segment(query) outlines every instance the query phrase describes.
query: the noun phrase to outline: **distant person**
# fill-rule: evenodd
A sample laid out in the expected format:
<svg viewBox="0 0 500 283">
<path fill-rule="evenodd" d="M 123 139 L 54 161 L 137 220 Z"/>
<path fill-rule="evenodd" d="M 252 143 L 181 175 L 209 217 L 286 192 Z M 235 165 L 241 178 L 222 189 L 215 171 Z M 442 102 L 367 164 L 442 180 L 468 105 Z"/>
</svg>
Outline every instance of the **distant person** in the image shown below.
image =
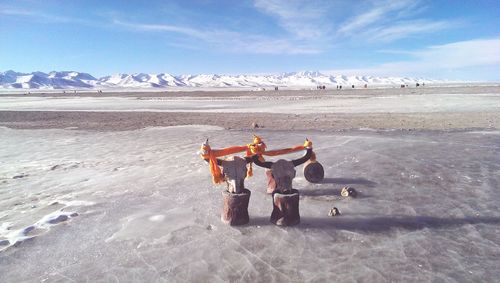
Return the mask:
<svg viewBox="0 0 500 283">
<path fill-rule="evenodd" d="M 352 85 L 353 90 L 355 87 L 355 85 Z"/>
</svg>

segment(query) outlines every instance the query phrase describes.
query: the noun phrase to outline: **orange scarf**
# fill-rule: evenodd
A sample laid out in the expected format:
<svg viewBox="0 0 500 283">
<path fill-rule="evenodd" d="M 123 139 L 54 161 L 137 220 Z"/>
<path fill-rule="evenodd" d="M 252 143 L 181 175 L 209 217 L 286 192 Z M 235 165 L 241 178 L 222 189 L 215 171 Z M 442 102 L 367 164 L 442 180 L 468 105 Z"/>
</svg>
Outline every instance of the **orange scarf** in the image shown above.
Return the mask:
<svg viewBox="0 0 500 283">
<path fill-rule="evenodd" d="M 252 156 L 256 154 L 264 161 L 262 155 L 270 156 L 274 156 L 287 154 L 300 151 L 310 147 L 312 147 L 312 142 L 306 139 L 304 144 L 289 148 L 267 151 L 265 143 L 262 141 L 261 137 L 254 135 L 253 143 L 242 146 L 236 146 L 219 149 L 211 149 L 207 142 L 201 146 L 201 158 L 209 161 L 209 167 L 212 178 L 214 184 L 219 184 L 224 181 L 224 178 L 220 168 L 217 164 L 217 157 L 220 157 L 241 152 L 245 152 L 245 156 L 248 157 Z M 249 166 L 247 170 L 247 176 L 249 177 L 253 176 L 253 172 L 252 163 L 249 163 Z M 310 160 L 315 161 L 316 158 L 314 153 Z"/>
<path fill-rule="evenodd" d="M 201 148 L 202 153 L 201 157 L 209 162 L 209 167 L 212 177 L 213 183 L 218 184 L 224 181 L 220 167 L 217 164 L 217 157 L 219 157 L 237 153 L 242 152 L 247 150 L 247 146 L 237 146 L 220 149 L 216 149 L 212 150 L 208 144 L 203 144 Z"/>
</svg>

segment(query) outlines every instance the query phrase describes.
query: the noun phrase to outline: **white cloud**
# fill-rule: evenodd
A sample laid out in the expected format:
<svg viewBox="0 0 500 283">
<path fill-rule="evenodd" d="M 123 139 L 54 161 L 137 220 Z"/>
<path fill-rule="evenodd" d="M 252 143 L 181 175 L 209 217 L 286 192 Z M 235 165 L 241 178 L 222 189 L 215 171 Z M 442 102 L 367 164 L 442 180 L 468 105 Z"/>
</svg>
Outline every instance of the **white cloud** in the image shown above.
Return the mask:
<svg viewBox="0 0 500 283">
<path fill-rule="evenodd" d="M 30 10 L 24 9 L 0 6 L 0 15 L 29 18 L 37 21 L 49 23 L 69 23 L 90 26 L 100 28 L 104 28 L 111 25 L 121 27 L 133 31 L 160 32 L 182 35 L 186 37 L 172 44 L 174 46 L 196 49 L 199 45 L 194 43 L 195 40 L 201 41 L 205 43 L 210 47 L 221 50 L 239 53 L 270 54 L 312 54 L 321 52 L 321 50 L 312 43 L 284 37 L 275 37 L 256 34 L 248 34 L 222 29 L 207 29 L 187 27 L 175 25 L 140 23 L 116 20 L 96 22 L 98 21 L 88 21 L 73 17 L 58 16 Z"/>
<path fill-rule="evenodd" d="M 437 21 L 417 17 L 426 7 L 421 0 L 378 0 L 358 2 L 327 1 L 283 0 L 254 0 L 254 6 L 261 11 L 276 18 L 279 25 L 289 32 L 292 38 L 296 40 L 307 40 L 326 50 L 325 43 L 332 43 L 347 38 L 362 38 L 370 43 L 385 43 L 418 35 L 432 33 L 456 26 L 457 22 L 443 21 Z M 339 18 L 342 14 L 338 10 L 347 12 L 348 18 L 343 22 L 339 22 Z M 363 8 L 361 13 L 355 12 Z"/>
<path fill-rule="evenodd" d="M 326 2 L 316 1 L 306 1 L 268 0 L 255 0 L 254 5 L 257 9 L 267 14 L 277 17 L 278 22 L 281 26 L 295 37 L 299 39 L 309 39 L 323 36 L 329 31 L 329 25 L 325 23 L 325 18 L 327 15 Z"/>
<path fill-rule="evenodd" d="M 402 61 L 390 62 L 370 67 L 353 69 L 345 69 L 324 71 L 325 73 L 388 76 L 399 76 L 403 75 L 414 76 L 426 76 L 439 77 L 439 74 L 445 72 L 453 72 L 460 70 L 463 74 L 467 73 L 467 69 L 472 69 L 480 67 L 492 67 L 500 69 L 500 38 L 492 38 L 488 39 L 478 39 L 465 41 L 461 41 L 447 44 L 431 46 L 417 51 L 395 51 L 395 53 L 403 53 L 414 57 L 410 60 Z M 480 76 L 485 77 L 492 74 L 475 74 L 475 76 Z M 500 79 L 498 73 L 496 79 Z M 394 51 L 384 51 L 389 53 Z"/>
<path fill-rule="evenodd" d="M 211 36 L 205 32 L 200 31 L 195 29 L 185 27 L 181 27 L 173 25 L 158 24 L 154 24 L 134 23 L 117 20 L 113 20 L 113 24 L 124 27 L 130 29 L 141 31 L 150 31 L 169 32 L 178 33 L 197 38 L 202 39 L 207 39 Z"/>
<path fill-rule="evenodd" d="M 462 24 L 457 21 L 433 20 L 416 17 L 427 8 L 420 0 L 395 0 L 374 1 L 371 9 L 349 19 L 341 25 L 337 32 L 340 37 L 360 37 L 371 43 L 379 42 L 380 43 L 386 43 L 404 38 L 433 33 L 447 29 L 460 26 Z"/>
<path fill-rule="evenodd" d="M 262 54 L 308 54 L 317 53 L 321 51 L 312 46 L 304 43 L 291 40 L 284 38 L 277 38 L 258 35 L 247 34 L 221 29 L 199 29 L 172 25 L 136 23 L 113 20 L 114 24 L 131 30 L 153 32 L 164 32 L 184 35 L 193 39 L 201 40 L 210 46 L 219 49 L 234 52 L 240 52 Z M 179 46 L 186 46 L 186 43 L 179 45 L 175 43 Z"/>
<path fill-rule="evenodd" d="M 34 16 L 34 13 L 30 11 L 21 9 L 18 9 L 6 7 L 0 7 L 0 14 L 6 15 L 9 16 Z"/>
<path fill-rule="evenodd" d="M 50 23 L 71 23 L 88 26 L 99 26 L 93 22 L 72 17 L 59 16 L 40 12 L 26 9 L 22 9 L 9 7 L 4 7 L 0 6 L 0 15 L 3 15 L 13 17 L 17 17 L 30 18 L 37 21 L 41 22 Z"/>
<path fill-rule="evenodd" d="M 372 28 L 362 32 L 364 38 L 371 41 L 384 42 L 394 41 L 398 39 L 410 37 L 415 35 L 426 34 L 437 32 L 458 25 L 455 23 L 444 21 L 436 21 L 420 20 L 418 21 L 406 22 L 402 22 L 389 26 L 380 27 Z"/>
<path fill-rule="evenodd" d="M 418 0 L 394 0 L 390 1 L 379 1 L 375 2 L 373 7 L 368 11 L 360 14 L 350 19 L 340 26 L 338 30 L 339 34 L 345 34 L 354 33 L 367 27 L 373 24 L 379 24 L 380 21 L 384 22 L 390 19 L 394 19 L 401 15 L 405 14 L 404 11 L 407 11 L 415 7 L 419 2 Z"/>
<path fill-rule="evenodd" d="M 494 38 L 490 39 L 480 39 L 451 43 L 442 45 L 432 46 L 426 49 L 414 52 L 414 56 L 418 58 L 422 67 L 436 68 L 460 68 L 476 66 L 493 65 L 500 64 L 500 38 Z"/>
</svg>

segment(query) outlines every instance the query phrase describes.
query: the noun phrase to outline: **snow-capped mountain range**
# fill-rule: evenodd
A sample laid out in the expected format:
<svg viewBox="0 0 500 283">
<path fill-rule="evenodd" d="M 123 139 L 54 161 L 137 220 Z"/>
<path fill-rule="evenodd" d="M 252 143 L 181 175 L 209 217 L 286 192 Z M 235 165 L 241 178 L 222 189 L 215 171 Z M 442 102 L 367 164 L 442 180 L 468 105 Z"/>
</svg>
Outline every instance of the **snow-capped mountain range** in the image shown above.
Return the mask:
<svg viewBox="0 0 500 283">
<path fill-rule="evenodd" d="M 329 86 L 336 85 L 343 85 L 347 86 L 354 85 L 393 85 L 423 83 L 441 83 L 445 81 L 431 80 L 419 78 L 395 77 L 353 76 L 337 75 L 333 76 L 311 71 L 285 73 L 277 75 L 219 75 L 215 74 L 185 75 L 175 76 L 167 73 L 153 74 L 138 73 L 134 74 L 117 74 L 98 78 L 86 73 L 71 71 L 66 71 L 45 73 L 41 72 L 21 73 L 9 70 L 5 72 L 0 72 L 0 89 L 66 89 L 119 88 L 161 88 L 184 87 L 217 88 L 229 87 L 234 88 L 243 87 L 314 87 L 321 85 Z"/>
</svg>

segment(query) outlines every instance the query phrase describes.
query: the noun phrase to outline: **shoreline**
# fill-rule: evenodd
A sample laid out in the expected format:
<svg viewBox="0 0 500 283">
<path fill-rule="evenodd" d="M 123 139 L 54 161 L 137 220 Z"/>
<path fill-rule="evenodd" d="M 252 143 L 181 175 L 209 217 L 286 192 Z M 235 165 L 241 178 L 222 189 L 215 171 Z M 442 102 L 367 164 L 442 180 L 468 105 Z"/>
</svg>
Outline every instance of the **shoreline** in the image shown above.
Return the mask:
<svg viewBox="0 0 500 283">
<path fill-rule="evenodd" d="M 79 111 L 0 111 L 0 126 L 17 129 L 59 129 L 66 128 L 95 131 L 123 131 L 139 129 L 150 127 L 160 127 L 186 125 L 204 125 L 219 126 L 226 129 L 246 130 L 250 129 L 281 130 L 342 130 L 361 129 L 386 130 L 390 129 L 403 130 L 458 130 L 477 129 L 496 130 L 500 129 L 500 112 L 444 112 L 422 113 L 332 113 L 308 114 L 252 113 L 211 113 L 189 112 L 121 112 L 117 111 L 109 112 Z M 259 127 L 254 127 L 255 122 Z"/>
<path fill-rule="evenodd" d="M 121 90 L 113 89 L 101 89 L 103 93 L 98 93 L 99 89 L 82 89 L 78 90 L 70 89 L 52 89 L 48 90 L 34 89 L 13 90 L 5 89 L 0 89 L 0 97 L 170 97 L 233 97 L 252 96 L 256 97 L 267 96 L 276 96 L 283 97 L 300 95 L 309 96 L 319 96 L 321 97 L 333 95 L 372 95 L 411 94 L 452 94 L 461 93 L 476 94 L 489 93 L 500 94 L 500 83 L 493 83 L 489 84 L 467 85 L 433 86 L 400 88 L 396 86 L 384 87 L 374 87 L 364 88 L 358 87 L 354 89 L 344 86 L 344 89 L 339 90 L 332 86 L 324 90 L 319 90 L 308 88 L 281 88 L 277 91 L 269 89 L 263 90 L 256 90 L 256 88 L 229 89 L 200 89 L 196 88 L 190 89 L 126 89 Z"/>
</svg>

